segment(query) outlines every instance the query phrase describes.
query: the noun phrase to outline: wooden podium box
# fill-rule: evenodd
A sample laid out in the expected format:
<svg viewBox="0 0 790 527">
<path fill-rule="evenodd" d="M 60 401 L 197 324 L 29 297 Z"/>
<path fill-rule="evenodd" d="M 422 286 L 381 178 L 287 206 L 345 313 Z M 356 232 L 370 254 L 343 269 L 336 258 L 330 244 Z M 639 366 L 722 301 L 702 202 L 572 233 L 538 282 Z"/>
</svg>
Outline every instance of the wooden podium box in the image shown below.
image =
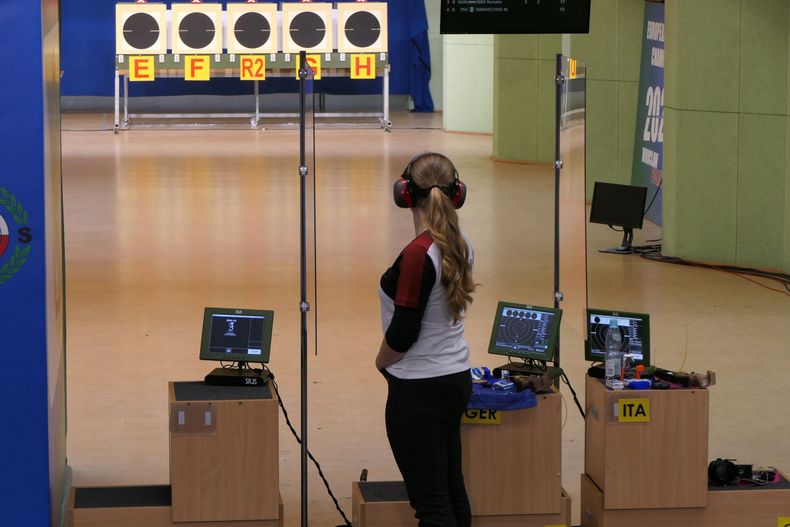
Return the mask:
<svg viewBox="0 0 790 527">
<path fill-rule="evenodd" d="M 211 386 L 201 382 L 170 382 L 169 387 L 170 442 L 170 472 L 172 491 L 172 518 L 174 522 L 217 522 L 275 520 L 280 519 L 279 494 L 279 447 L 278 404 L 269 387 L 233 387 Z"/>
<path fill-rule="evenodd" d="M 585 470 L 590 479 L 603 493 L 603 509 L 657 509 L 705 507 L 708 498 L 707 483 L 709 395 L 706 389 L 649 390 L 608 391 L 602 381 L 587 376 L 586 383 Z"/>
<path fill-rule="evenodd" d="M 707 490 L 707 506 L 695 508 L 643 509 L 608 510 L 604 508 L 604 494 L 587 475 L 583 474 L 581 488 L 581 527 L 655 527 L 678 526 L 701 527 L 772 527 L 777 526 L 784 527 L 790 523 L 790 483 L 785 482 L 780 488 L 739 488 Z"/>
<path fill-rule="evenodd" d="M 198 522 L 174 523 L 172 519 L 171 486 L 167 485 L 150 485 L 152 486 L 102 487 L 72 487 L 67 505 L 67 527 L 283 527 L 283 508 L 282 499 L 278 497 L 279 507 L 279 520 L 242 521 L 238 522 Z"/>
<path fill-rule="evenodd" d="M 414 516 L 414 511 L 410 506 L 403 482 L 353 482 L 352 487 L 352 522 L 355 527 L 417 527 L 417 521 Z M 552 514 L 473 516 L 472 527 L 528 527 L 571 526 L 571 497 L 562 489 L 560 499 L 562 511 Z"/>
<path fill-rule="evenodd" d="M 462 424 L 463 462 L 464 477 L 471 504 L 473 516 L 560 514 L 562 497 L 561 456 L 561 394 L 538 395 L 538 405 L 533 408 L 499 412 L 502 424 Z"/>
</svg>

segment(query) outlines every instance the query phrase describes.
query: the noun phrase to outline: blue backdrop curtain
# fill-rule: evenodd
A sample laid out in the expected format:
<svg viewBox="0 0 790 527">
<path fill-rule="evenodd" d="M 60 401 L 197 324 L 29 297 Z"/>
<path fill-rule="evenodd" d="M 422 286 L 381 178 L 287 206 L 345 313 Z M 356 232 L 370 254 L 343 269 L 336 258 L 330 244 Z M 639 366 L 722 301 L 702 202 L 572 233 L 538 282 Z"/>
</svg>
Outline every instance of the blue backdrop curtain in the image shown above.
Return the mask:
<svg viewBox="0 0 790 527">
<path fill-rule="evenodd" d="M 115 38 L 115 0 L 61 0 L 62 24 L 62 96 L 113 96 Z M 424 0 L 394 0 L 388 3 L 390 60 L 391 66 L 390 93 L 412 95 L 416 111 L 434 111 L 428 84 L 431 74 L 427 31 L 428 25 Z M 239 95 L 252 93 L 251 85 L 234 79 L 215 79 L 208 83 L 186 82 L 180 79 L 161 79 L 154 83 L 141 83 L 134 86 L 133 96 L 162 95 L 207 94 Z M 331 94 L 375 94 L 382 92 L 382 80 L 354 80 L 339 78 L 326 78 L 316 83 L 316 91 Z M 260 85 L 263 93 L 289 92 L 297 91 L 296 80 L 273 77 Z"/>
</svg>

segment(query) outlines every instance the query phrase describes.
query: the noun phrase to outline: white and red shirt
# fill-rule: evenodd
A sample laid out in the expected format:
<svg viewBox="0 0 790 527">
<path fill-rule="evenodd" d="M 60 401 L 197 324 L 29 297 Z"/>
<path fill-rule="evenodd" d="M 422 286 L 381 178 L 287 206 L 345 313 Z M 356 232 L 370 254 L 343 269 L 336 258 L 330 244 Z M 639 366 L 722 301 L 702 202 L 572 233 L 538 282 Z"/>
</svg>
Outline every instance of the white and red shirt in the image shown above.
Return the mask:
<svg viewBox="0 0 790 527">
<path fill-rule="evenodd" d="M 379 289 L 382 325 L 387 343 L 394 350 L 405 354 L 402 360 L 386 368 L 388 373 L 400 379 L 421 379 L 458 373 L 470 369 L 468 345 L 464 338 L 464 320 L 454 323 L 448 309 L 446 292 L 441 282 L 442 272 L 442 253 L 426 230 L 406 246 L 391 267 L 382 276 Z M 473 263 L 473 252 L 468 240 L 470 265 Z"/>
</svg>

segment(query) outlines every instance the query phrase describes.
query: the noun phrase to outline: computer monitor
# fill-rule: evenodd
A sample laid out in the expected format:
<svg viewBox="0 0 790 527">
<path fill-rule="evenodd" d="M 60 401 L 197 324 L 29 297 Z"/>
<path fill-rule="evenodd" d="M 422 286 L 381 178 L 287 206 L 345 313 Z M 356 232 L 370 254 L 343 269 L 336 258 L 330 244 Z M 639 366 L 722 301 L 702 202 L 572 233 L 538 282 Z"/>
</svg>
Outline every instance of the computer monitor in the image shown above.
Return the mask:
<svg viewBox="0 0 790 527">
<path fill-rule="evenodd" d="M 650 327 L 649 314 L 608 311 L 593 309 L 587 309 L 587 336 L 585 344 L 585 357 L 587 361 L 600 362 L 605 361 L 606 349 L 606 339 L 611 319 L 616 320 L 622 337 L 622 345 L 621 350 L 625 353 L 631 353 L 636 364 L 650 365 Z"/>
<path fill-rule="evenodd" d="M 600 252 L 624 254 L 630 254 L 633 237 L 633 229 L 642 229 L 647 192 L 646 187 L 607 183 L 595 181 L 590 218 L 590 222 L 607 225 L 612 227 L 617 226 L 623 228 L 624 236 L 620 247 L 613 249 L 605 249 Z"/>
<path fill-rule="evenodd" d="M 269 363 L 274 311 L 206 307 L 204 313 L 200 359 L 234 362 L 250 362 Z"/>
<path fill-rule="evenodd" d="M 498 304 L 488 351 L 491 354 L 502 355 L 542 361 L 551 361 L 554 357 L 562 312 L 558 309 L 508 302 L 499 302 Z"/>
</svg>

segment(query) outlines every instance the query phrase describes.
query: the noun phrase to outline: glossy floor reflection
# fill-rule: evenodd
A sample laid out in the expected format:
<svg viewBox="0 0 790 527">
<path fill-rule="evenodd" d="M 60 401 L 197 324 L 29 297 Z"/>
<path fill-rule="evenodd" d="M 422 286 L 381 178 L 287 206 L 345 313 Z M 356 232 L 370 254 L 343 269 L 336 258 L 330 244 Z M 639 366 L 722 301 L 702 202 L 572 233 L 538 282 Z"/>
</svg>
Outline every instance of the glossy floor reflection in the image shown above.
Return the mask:
<svg viewBox="0 0 790 527">
<path fill-rule="evenodd" d="M 273 309 L 276 313 L 271 365 L 292 416 L 299 417 L 298 133 L 290 130 L 198 129 L 134 129 L 117 135 L 100 130 L 107 116 L 65 116 L 63 135 L 67 271 L 69 459 L 76 485 L 166 483 L 168 479 L 167 381 L 201 379 L 214 365 L 197 360 L 203 306 Z M 319 130 L 317 134 L 317 179 L 319 355 L 310 359 L 310 446 L 350 515 L 350 484 L 367 467 L 373 480 L 399 479 L 384 433 L 385 384 L 372 365 L 381 337 L 376 290 L 379 276 L 414 234 L 410 214 L 392 205 L 391 184 L 414 154 L 427 150 L 442 151 L 454 160 L 471 193 L 459 216 L 476 250 L 475 280 L 480 284 L 466 324 L 474 364 L 496 366 L 500 361 L 485 352 L 498 299 L 551 306 L 553 286 L 553 170 L 546 166 L 498 163 L 491 160 L 492 137 L 442 133 L 440 116 L 394 115 L 395 128 L 390 135 L 379 130 Z M 650 312 L 654 361 L 665 367 L 718 371 L 720 384 L 711 393 L 711 455 L 790 470 L 785 370 L 790 366 L 790 299 L 730 275 L 589 251 L 590 302 L 593 307 Z M 583 470 L 583 423 L 566 391 L 567 419 L 563 434 L 563 481 L 574 499 L 575 520 L 578 524 L 579 475 Z M 299 523 L 299 448 L 283 424 L 280 431 L 281 481 L 288 527 Z M 565 254 L 576 255 L 564 263 L 566 300 L 576 314 L 583 301 L 583 226 L 564 223 Z M 575 314 L 564 318 L 562 363 L 583 398 L 583 322 Z M 310 517 L 315 526 L 341 523 L 315 472 L 311 471 Z M 591 226 L 589 236 L 591 248 L 615 246 L 621 238 L 603 226 Z M 637 234 L 636 244 L 661 235 L 654 225 Z"/>
</svg>

